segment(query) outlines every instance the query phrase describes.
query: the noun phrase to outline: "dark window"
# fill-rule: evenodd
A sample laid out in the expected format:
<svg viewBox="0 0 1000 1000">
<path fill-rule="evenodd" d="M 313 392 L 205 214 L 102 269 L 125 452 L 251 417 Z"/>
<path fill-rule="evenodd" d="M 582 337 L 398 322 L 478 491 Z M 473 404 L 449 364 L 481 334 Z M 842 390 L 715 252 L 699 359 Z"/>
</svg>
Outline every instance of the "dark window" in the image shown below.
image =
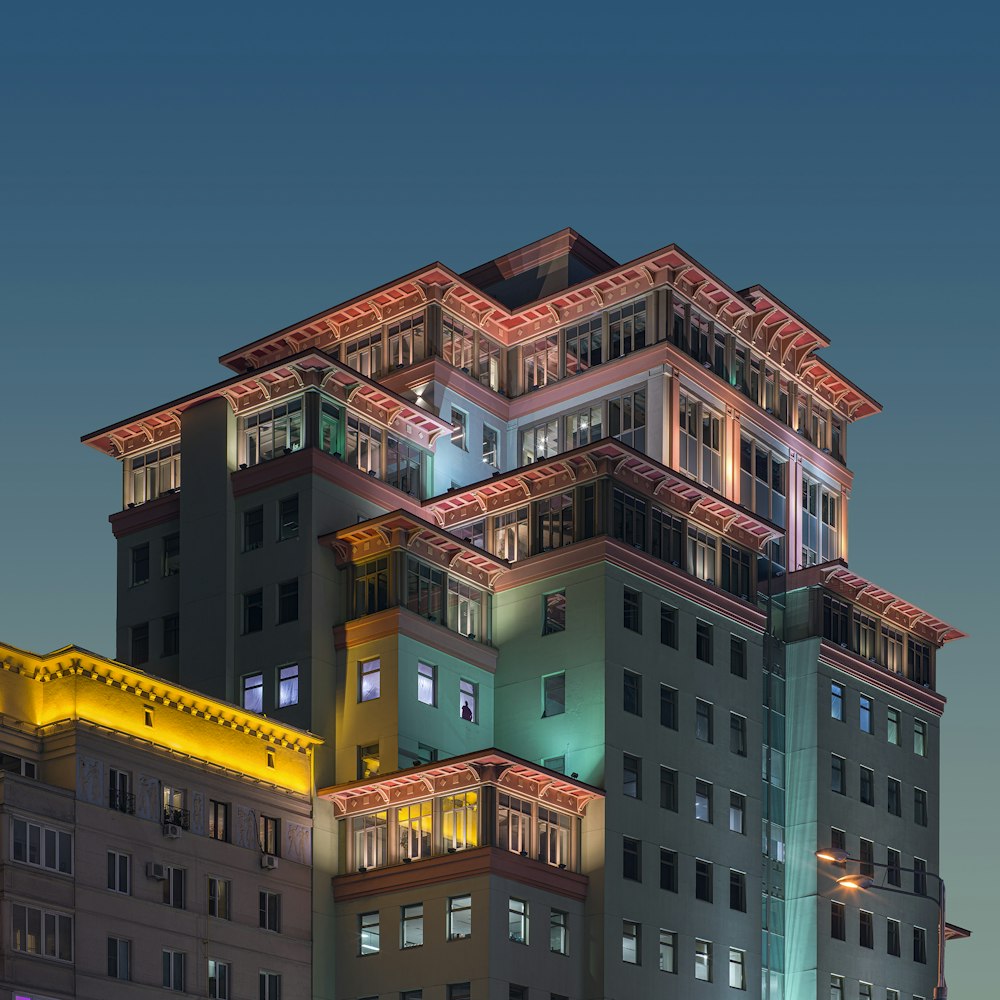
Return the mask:
<svg viewBox="0 0 1000 1000">
<path fill-rule="evenodd" d="M 260 589 L 243 594 L 243 633 L 252 633 L 261 631 L 263 624 L 263 593 Z"/>
<path fill-rule="evenodd" d="M 699 660 L 709 663 L 713 663 L 713 629 L 712 625 L 698 619 L 696 629 L 696 655 Z"/>
<path fill-rule="evenodd" d="M 675 730 L 678 728 L 678 692 L 674 688 L 661 684 L 660 689 L 660 722 L 662 726 Z"/>
<path fill-rule="evenodd" d="M 641 845 L 638 840 L 623 836 L 622 859 L 622 875 L 625 880 L 641 881 Z"/>
<path fill-rule="evenodd" d="M 623 676 L 623 708 L 625 712 L 636 715 L 641 716 L 642 712 L 641 695 L 641 676 L 631 671 L 625 670 Z"/>
<path fill-rule="evenodd" d="M 746 901 L 746 874 L 731 869 L 730 874 L 730 909 L 745 913 L 747 908 Z"/>
<path fill-rule="evenodd" d="M 860 874 L 871 878 L 874 877 L 874 843 L 870 840 L 864 838 L 860 838 L 860 859 L 859 870 Z"/>
<path fill-rule="evenodd" d="M 276 932 L 280 931 L 280 894 L 261 890 L 259 894 L 259 927 Z"/>
<path fill-rule="evenodd" d="M 913 960 L 918 963 L 926 964 L 927 960 L 926 937 L 926 933 L 925 928 L 913 927 Z"/>
<path fill-rule="evenodd" d="M 846 833 L 844 830 L 836 828 L 831 828 L 831 845 L 834 849 L 846 851 Z"/>
<path fill-rule="evenodd" d="M 278 625 L 298 620 L 298 580 L 292 580 L 278 584 Z"/>
<path fill-rule="evenodd" d="M 836 755 L 831 754 L 831 790 L 840 794 L 846 794 L 846 780 L 845 767 L 846 761 L 842 758 Z"/>
<path fill-rule="evenodd" d="M 672 892 L 678 892 L 678 873 L 677 869 L 678 861 L 677 853 L 671 850 L 660 848 L 660 888 Z"/>
<path fill-rule="evenodd" d="M 887 918 L 887 954 L 892 956 L 899 957 L 901 953 L 900 930 L 900 924 L 898 920 Z"/>
<path fill-rule="evenodd" d="M 623 756 L 623 795 L 641 800 L 641 759 L 625 752 Z"/>
<path fill-rule="evenodd" d="M 166 577 L 178 574 L 180 570 L 180 534 L 174 533 L 163 537 L 163 552 L 162 575 Z"/>
<path fill-rule="evenodd" d="M 565 630 L 566 620 L 566 599 L 565 590 L 554 592 L 543 596 L 543 623 L 542 634 L 547 635 Z"/>
<path fill-rule="evenodd" d="M 166 656 L 176 655 L 179 651 L 179 632 L 180 626 L 179 619 L 179 615 L 174 614 L 163 617 L 163 655 Z"/>
<path fill-rule="evenodd" d="M 263 521 L 263 507 L 257 507 L 244 511 L 243 520 L 243 551 L 249 551 L 262 547 L 264 538 Z"/>
<path fill-rule="evenodd" d="M 565 713 L 565 672 L 556 673 L 543 677 L 543 717 L 547 718 Z"/>
<path fill-rule="evenodd" d="M 831 921 L 830 930 L 831 938 L 839 940 L 846 940 L 846 921 L 845 908 L 844 904 L 835 901 L 831 901 Z"/>
<path fill-rule="evenodd" d="M 696 898 L 703 901 L 712 902 L 713 898 L 713 867 L 712 863 L 701 859 L 696 859 Z"/>
<path fill-rule="evenodd" d="M 874 772 L 870 769 L 864 766 L 860 766 L 860 799 L 862 803 L 873 807 L 875 803 L 874 782 Z"/>
<path fill-rule="evenodd" d="M 660 770 L 660 807 L 677 813 L 678 810 L 678 771 L 661 765 Z"/>
<path fill-rule="evenodd" d="M 134 586 L 143 584 L 148 582 L 149 578 L 149 544 L 145 543 L 131 549 L 131 585 Z"/>
<path fill-rule="evenodd" d="M 844 686 L 836 682 L 831 682 L 831 718 L 835 719 L 839 721 L 844 721 Z"/>
<path fill-rule="evenodd" d="M 828 595 L 823 596 L 823 632 L 825 637 L 838 644 L 847 647 L 850 640 L 851 606 L 843 602 L 834 599 Z M 808 488 L 804 483 L 803 489 L 804 495 Z"/>
<path fill-rule="evenodd" d="M 731 637 L 731 675 L 745 678 L 747 675 L 747 645 L 745 640 L 735 635 Z"/>
<path fill-rule="evenodd" d="M 887 881 L 890 886 L 901 887 L 901 857 L 900 852 L 891 848 L 887 848 Z"/>
<path fill-rule="evenodd" d="M 148 623 L 142 623 L 131 628 L 130 642 L 131 650 L 131 665 L 136 666 L 146 663 L 149 659 L 149 628 Z"/>
<path fill-rule="evenodd" d="M 913 878 L 913 892 L 919 895 L 926 895 L 927 891 L 926 873 L 927 871 L 926 861 L 922 859 L 915 857 L 913 867 L 914 867 Z"/>
<path fill-rule="evenodd" d="M 701 699 L 697 699 L 696 704 L 696 739 L 710 743 L 714 742 L 713 709 L 712 704 Z"/>
<path fill-rule="evenodd" d="M 678 648 L 678 613 L 677 609 L 661 602 L 660 609 L 660 640 L 662 644 L 675 649 Z"/>
<path fill-rule="evenodd" d="M 887 809 L 890 814 L 896 816 L 901 816 L 901 784 L 899 780 L 891 777 L 887 779 Z"/>
<path fill-rule="evenodd" d="M 918 825 L 926 827 L 928 823 L 927 794 L 925 790 L 914 788 L 914 822 Z"/>
<path fill-rule="evenodd" d="M 730 751 L 738 756 L 747 757 L 747 722 L 746 718 L 735 713 L 730 713 Z"/>
<path fill-rule="evenodd" d="M 297 494 L 283 499 L 278 504 L 278 539 L 283 541 L 297 537 L 299 533 L 299 499 Z"/>
<path fill-rule="evenodd" d="M 861 947 L 872 949 L 874 945 L 873 915 L 870 911 L 860 910 L 859 935 L 859 943 Z"/>
<path fill-rule="evenodd" d="M 624 589 L 623 604 L 623 624 L 624 628 L 641 634 L 641 596 L 639 592 L 627 587 Z"/>
</svg>

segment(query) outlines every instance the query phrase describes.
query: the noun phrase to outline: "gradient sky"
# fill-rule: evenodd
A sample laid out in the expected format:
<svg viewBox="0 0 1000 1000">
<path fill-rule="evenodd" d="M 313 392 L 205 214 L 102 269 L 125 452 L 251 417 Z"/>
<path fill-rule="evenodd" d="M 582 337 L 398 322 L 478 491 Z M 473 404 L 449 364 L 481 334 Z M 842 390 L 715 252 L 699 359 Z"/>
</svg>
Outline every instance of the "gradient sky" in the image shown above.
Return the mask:
<svg viewBox="0 0 1000 1000">
<path fill-rule="evenodd" d="M 78 443 L 81 434 L 220 379 L 217 355 L 435 259 L 461 270 L 569 225 L 622 261 L 676 241 L 736 289 L 760 281 L 832 338 L 826 357 L 885 405 L 885 413 L 855 425 L 848 437 L 848 460 L 857 477 L 850 508 L 851 568 L 970 633 L 940 656 L 939 686 L 948 698 L 943 755 L 943 861 L 952 921 L 974 928 L 975 936 L 948 949 L 951 994 L 970 997 L 995 984 L 997 765 L 997 657 L 989 636 L 996 619 L 997 487 L 996 321 L 1000 88 L 997 8 L 972 4 L 785 6 L 667 4 L 325 5 L 47 3 L 8 5 L 0 17 L 0 381 L 7 430 L 0 438 L 0 637 L 40 652 L 71 642 L 113 655 L 114 543 L 105 517 L 120 505 L 119 467 Z"/>
</svg>

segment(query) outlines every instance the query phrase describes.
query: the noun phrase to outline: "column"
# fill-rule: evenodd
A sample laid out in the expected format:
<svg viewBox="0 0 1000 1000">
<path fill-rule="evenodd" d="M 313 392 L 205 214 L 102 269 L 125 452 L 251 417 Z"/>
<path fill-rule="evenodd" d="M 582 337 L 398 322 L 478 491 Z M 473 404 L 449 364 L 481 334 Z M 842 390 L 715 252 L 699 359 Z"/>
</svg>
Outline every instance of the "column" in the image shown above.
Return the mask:
<svg viewBox="0 0 1000 1000">
<path fill-rule="evenodd" d="M 800 567 L 801 555 L 802 479 L 802 457 L 794 452 L 790 452 L 788 466 L 788 486 L 786 519 L 787 523 L 786 544 L 786 571 L 791 572 Z"/>
<path fill-rule="evenodd" d="M 726 413 L 724 448 L 724 496 L 737 504 L 740 500 L 740 441 L 741 437 L 739 412 L 732 407 L 727 406 Z"/>
</svg>

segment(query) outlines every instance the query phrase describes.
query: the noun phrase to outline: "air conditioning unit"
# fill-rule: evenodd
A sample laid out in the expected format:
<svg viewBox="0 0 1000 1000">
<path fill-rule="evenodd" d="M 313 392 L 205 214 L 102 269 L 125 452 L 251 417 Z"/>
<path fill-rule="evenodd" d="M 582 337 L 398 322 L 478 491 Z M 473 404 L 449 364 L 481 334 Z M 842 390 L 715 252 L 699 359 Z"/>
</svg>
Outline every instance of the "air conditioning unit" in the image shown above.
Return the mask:
<svg viewBox="0 0 1000 1000">
<path fill-rule="evenodd" d="M 267 870 L 275 870 L 278 866 L 278 857 L 272 854 L 262 854 L 260 861 L 261 868 Z"/>
<path fill-rule="evenodd" d="M 181 836 L 182 828 L 179 824 L 171 823 L 166 823 L 163 827 L 163 835 L 170 839 L 179 839 Z"/>
<path fill-rule="evenodd" d="M 147 878 L 163 881 L 167 879 L 167 867 L 164 863 L 151 862 L 147 862 L 146 869 Z"/>
</svg>

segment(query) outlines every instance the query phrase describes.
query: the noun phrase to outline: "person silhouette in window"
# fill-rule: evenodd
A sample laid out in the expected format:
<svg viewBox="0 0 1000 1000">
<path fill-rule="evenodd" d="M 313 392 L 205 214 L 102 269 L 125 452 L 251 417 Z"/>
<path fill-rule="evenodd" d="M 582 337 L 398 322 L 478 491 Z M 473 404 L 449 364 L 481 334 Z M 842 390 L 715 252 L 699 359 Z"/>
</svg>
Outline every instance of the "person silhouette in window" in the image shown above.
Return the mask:
<svg viewBox="0 0 1000 1000">
<path fill-rule="evenodd" d="M 464 721 L 473 721 L 473 712 L 467 700 L 462 705 L 461 715 Z"/>
</svg>

